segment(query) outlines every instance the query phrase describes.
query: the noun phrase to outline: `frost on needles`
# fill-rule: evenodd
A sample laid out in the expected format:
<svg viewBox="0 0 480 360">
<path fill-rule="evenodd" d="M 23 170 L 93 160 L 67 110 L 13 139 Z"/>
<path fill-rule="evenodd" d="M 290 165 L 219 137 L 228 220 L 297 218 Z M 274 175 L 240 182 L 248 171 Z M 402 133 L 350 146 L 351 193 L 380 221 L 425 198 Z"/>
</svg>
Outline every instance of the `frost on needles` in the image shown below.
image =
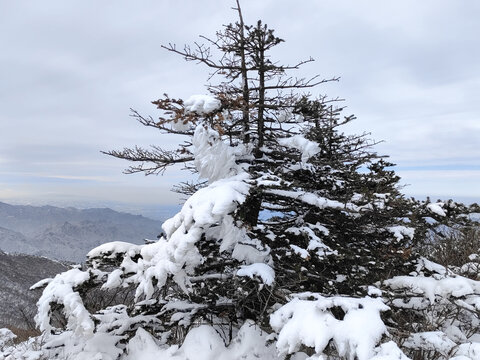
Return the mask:
<svg viewBox="0 0 480 360">
<path fill-rule="evenodd" d="M 166 133 L 185 137 L 176 150 L 132 148 L 107 153 L 133 162 L 128 172 L 162 173 L 172 165 L 179 164 L 198 175 L 198 182 L 181 184 L 175 189 L 188 196 L 180 212 L 163 224 L 163 237 L 140 246 L 121 242 L 108 243 L 90 251 L 86 263 L 38 284 L 44 290 L 38 305 L 37 324 L 44 334 L 25 348 L 5 347 L 0 358 L 19 359 L 30 351 L 45 358 L 74 359 L 368 359 L 478 359 L 480 355 L 480 283 L 424 258 L 420 252 L 429 238 L 472 225 L 467 214 L 475 209 L 450 201 L 422 202 L 404 197 L 391 163 L 375 152 L 368 134 L 350 135 L 343 132 L 343 126 L 354 120 L 354 116 L 344 116 L 340 102 L 322 96 L 312 97 L 306 92 L 329 80 L 296 78 L 290 74 L 305 62 L 284 66 L 271 59 L 268 51 L 282 42 L 265 24 L 245 25 L 238 5 L 239 21 L 226 26 L 205 44 L 180 49 L 171 44 L 165 49 L 210 68 L 218 84 L 208 86 L 208 94 L 195 95 L 184 101 L 166 96 L 154 102 L 159 111 L 158 119 L 133 113 L 138 122 Z"/>
</svg>

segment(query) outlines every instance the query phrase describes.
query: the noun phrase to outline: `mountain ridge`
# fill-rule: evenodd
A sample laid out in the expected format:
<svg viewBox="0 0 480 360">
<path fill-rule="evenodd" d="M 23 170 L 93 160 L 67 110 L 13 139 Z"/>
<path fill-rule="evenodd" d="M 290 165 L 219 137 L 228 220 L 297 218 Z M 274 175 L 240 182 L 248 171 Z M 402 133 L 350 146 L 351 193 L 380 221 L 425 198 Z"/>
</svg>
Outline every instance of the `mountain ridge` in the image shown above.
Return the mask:
<svg viewBox="0 0 480 360">
<path fill-rule="evenodd" d="M 85 254 L 93 248 L 103 243 L 113 241 L 123 241 L 141 244 L 146 239 L 155 239 L 161 231 L 162 221 L 154 220 L 141 215 L 135 215 L 124 212 L 119 212 L 107 207 L 99 208 L 78 209 L 73 207 L 64 208 L 48 205 L 41 206 L 23 205 L 13 205 L 0 201 L 0 250 L 9 253 L 22 253 L 75 262 L 81 262 L 85 260 Z"/>
<path fill-rule="evenodd" d="M 35 304 L 41 294 L 37 291 L 30 291 L 29 288 L 37 282 L 45 278 L 52 277 L 59 273 L 68 269 L 66 264 L 43 257 L 21 254 L 10 254 L 0 251 L 0 327 L 9 326 L 15 326 L 21 328 L 34 328 L 33 318 L 36 308 Z"/>
</svg>

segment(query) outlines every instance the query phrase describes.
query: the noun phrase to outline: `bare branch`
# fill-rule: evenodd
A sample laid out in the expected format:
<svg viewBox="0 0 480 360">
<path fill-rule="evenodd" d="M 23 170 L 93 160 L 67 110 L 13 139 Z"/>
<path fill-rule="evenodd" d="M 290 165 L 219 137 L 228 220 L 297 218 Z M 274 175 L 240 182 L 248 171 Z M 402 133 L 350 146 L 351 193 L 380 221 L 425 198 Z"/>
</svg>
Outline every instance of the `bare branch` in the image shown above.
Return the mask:
<svg viewBox="0 0 480 360">
<path fill-rule="evenodd" d="M 172 165 L 190 162 L 194 159 L 184 147 L 182 150 L 170 151 L 162 149 L 156 146 L 152 146 L 151 150 L 147 150 L 136 146 L 135 148 L 124 148 L 123 150 L 101 151 L 104 154 L 133 162 L 138 162 L 142 164 L 131 166 L 125 170 L 125 173 L 129 174 L 141 172 L 145 172 L 146 175 L 157 174 L 163 174 L 167 167 Z"/>
</svg>

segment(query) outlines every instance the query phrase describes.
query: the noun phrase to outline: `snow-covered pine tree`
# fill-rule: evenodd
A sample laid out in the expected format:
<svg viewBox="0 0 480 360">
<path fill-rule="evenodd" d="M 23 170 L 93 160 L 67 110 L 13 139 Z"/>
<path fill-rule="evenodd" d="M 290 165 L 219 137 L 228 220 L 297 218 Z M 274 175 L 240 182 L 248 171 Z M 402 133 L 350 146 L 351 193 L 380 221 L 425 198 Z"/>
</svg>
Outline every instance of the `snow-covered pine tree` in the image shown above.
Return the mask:
<svg viewBox="0 0 480 360">
<path fill-rule="evenodd" d="M 183 185 L 179 190 L 190 195 L 179 213 L 163 224 L 164 236 L 157 241 L 142 245 L 114 242 L 105 244 L 91 251 L 85 267 L 72 269 L 37 286 L 45 286 L 36 320 L 48 339 L 42 350 L 50 357 L 84 359 L 135 359 L 159 357 L 170 359 L 248 359 L 319 358 L 376 359 L 407 359 L 399 346 L 414 353 L 426 337 L 432 344 L 444 335 L 424 335 L 426 327 L 414 325 L 432 316 L 431 309 L 414 307 L 429 299 L 435 305 L 435 291 L 430 286 L 431 281 L 454 280 L 448 272 L 418 256 L 416 247 L 433 227 L 439 232 L 442 228 L 433 218 L 450 219 L 449 203 L 421 203 L 404 197 L 399 190 L 398 178 L 385 158 L 375 153 L 367 134 L 346 135 L 341 127 L 355 118 L 341 116 L 342 108 L 325 97 L 313 98 L 303 92 L 328 80 L 291 78 L 287 73 L 302 65 L 282 66 L 270 59 L 269 50 L 282 42 L 265 24 L 246 26 L 237 1 L 239 21 L 225 26 L 209 44 L 179 50 L 172 44 L 165 48 L 192 61 L 203 63 L 226 80 L 209 87 L 209 95 L 195 95 L 184 101 L 166 96 L 154 103 L 160 111 L 159 119 L 133 114 L 144 125 L 186 137 L 177 150 L 135 148 L 109 152 L 113 156 L 137 162 L 128 172 L 162 173 L 169 165 L 182 164 L 199 175 L 200 182 Z M 469 296 L 464 307 L 475 308 L 480 288 L 478 282 L 466 282 L 461 278 L 461 292 L 443 291 L 449 296 Z M 448 349 L 449 353 L 469 340 L 466 335 Z M 402 296 L 418 299 L 403 307 Z M 51 319 L 60 312 L 66 321 L 56 323 Z M 390 310 L 397 308 L 406 316 L 399 318 Z M 477 314 L 470 310 L 466 319 L 477 319 Z M 435 321 L 438 330 L 448 332 Z M 460 354 L 470 356 L 464 348 Z M 425 292 L 414 291 L 425 286 Z"/>
</svg>

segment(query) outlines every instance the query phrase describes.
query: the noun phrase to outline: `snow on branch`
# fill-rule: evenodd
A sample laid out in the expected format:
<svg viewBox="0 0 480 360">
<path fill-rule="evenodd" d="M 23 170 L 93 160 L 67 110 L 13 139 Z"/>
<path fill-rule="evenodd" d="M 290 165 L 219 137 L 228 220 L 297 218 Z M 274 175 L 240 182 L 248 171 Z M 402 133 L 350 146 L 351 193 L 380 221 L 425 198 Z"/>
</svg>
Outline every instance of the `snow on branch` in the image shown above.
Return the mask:
<svg viewBox="0 0 480 360">
<path fill-rule="evenodd" d="M 439 202 L 435 203 L 430 203 L 426 205 L 428 210 L 433 213 L 438 215 L 444 217 L 447 215 L 444 209 L 443 208 L 445 204 L 442 202 Z"/>
<path fill-rule="evenodd" d="M 270 322 L 273 329 L 278 333 L 277 348 L 281 354 L 290 354 L 299 350 L 302 345 L 315 349 L 316 354 L 321 356 L 332 341 L 340 357 L 363 360 L 370 359 L 381 351 L 377 346 L 383 335 L 387 333 L 387 329 L 380 317 L 380 313 L 389 309 L 381 300 L 368 297 L 360 298 L 344 297 L 340 296 L 326 297 L 313 293 L 295 294 L 292 300 L 271 315 Z M 402 352 L 395 346 L 391 351 Z"/>
<path fill-rule="evenodd" d="M 211 182 L 231 176 L 242 172 L 241 168 L 237 163 L 237 159 L 248 154 L 251 150 L 242 144 L 234 147 L 227 144 L 222 140 L 219 132 L 207 126 L 198 125 L 193 136 L 194 154 L 194 160 L 195 166 L 201 178 L 207 179 Z"/>
<path fill-rule="evenodd" d="M 407 290 L 414 294 L 422 295 L 427 298 L 430 302 L 432 304 L 436 302 L 437 297 L 446 299 L 451 297 L 456 298 L 461 298 L 470 295 L 480 295 L 480 282 L 457 275 L 457 276 L 437 278 L 430 276 L 397 276 L 385 281 L 384 284 L 393 290 Z M 478 310 L 480 311 L 480 303 L 476 304 Z"/>
<path fill-rule="evenodd" d="M 361 208 L 352 203 L 343 203 L 335 200 L 331 200 L 313 193 L 300 191 L 294 191 L 275 189 L 269 189 L 264 192 L 271 194 L 293 199 L 315 206 L 321 209 L 327 208 L 343 210 L 348 210 L 356 212 L 360 211 Z"/>
<path fill-rule="evenodd" d="M 52 304 L 58 304 L 63 306 L 63 312 L 67 321 L 67 329 L 71 330 L 80 335 L 85 335 L 92 334 L 95 328 L 94 322 L 84 304 L 80 294 L 73 289 L 79 286 L 90 280 L 91 274 L 75 268 L 58 275 L 51 281 L 48 284 L 44 290 L 37 304 L 38 308 L 38 312 L 35 318 L 37 324 L 42 331 L 51 331 L 53 328 L 50 322 L 51 308 Z"/>
<path fill-rule="evenodd" d="M 221 251 L 234 249 L 240 240 L 246 240 L 244 232 L 237 228 L 230 215 L 245 199 L 251 187 L 248 183 L 249 175 L 244 173 L 229 178 L 216 181 L 206 187 L 199 190 L 186 201 L 179 213 L 165 222 L 162 227 L 167 237 L 153 243 L 144 245 L 137 245 L 119 242 L 108 243 L 91 250 L 88 255 L 91 263 L 95 266 L 96 260 L 102 258 L 106 261 L 119 255 L 123 258 L 117 269 L 111 272 L 102 288 L 113 288 L 124 285 L 133 284 L 137 287 L 135 295 L 137 301 L 142 294 L 147 299 L 151 298 L 156 288 L 162 288 L 170 275 L 184 292 L 189 292 L 190 276 L 198 265 L 202 264 L 204 260 L 196 245 L 201 240 L 203 236 L 207 239 L 215 235 L 220 237 L 224 243 L 220 245 Z"/>
<path fill-rule="evenodd" d="M 91 250 L 87 254 L 87 259 L 101 258 L 99 257 L 105 258 L 109 258 L 113 259 L 120 254 L 122 255 L 126 253 L 130 253 L 131 257 L 132 256 L 140 251 L 138 250 L 144 245 L 137 245 L 125 242 L 117 241 L 105 243 Z"/>
<path fill-rule="evenodd" d="M 320 152 L 320 148 L 317 142 L 315 142 L 308 140 L 302 135 L 296 135 L 286 138 L 282 138 L 278 140 L 279 144 L 283 146 L 293 148 L 301 152 L 301 162 L 304 164 L 312 157 Z"/>
<path fill-rule="evenodd" d="M 192 112 L 203 115 L 211 113 L 221 108 L 221 102 L 217 99 L 212 96 L 208 95 L 192 95 L 184 102 L 185 112 Z"/>
<path fill-rule="evenodd" d="M 253 279 L 256 276 L 260 277 L 263 283 L 267 285 L 272 285 L 275 279 L 275 272 L 271 267 L 266 264 L 262 263 L 253 263 L 255 264 L 241 266 L 241 268 L 237 271 L 236 276 L 244 276 L 249 277 Z"/>
</svg>

